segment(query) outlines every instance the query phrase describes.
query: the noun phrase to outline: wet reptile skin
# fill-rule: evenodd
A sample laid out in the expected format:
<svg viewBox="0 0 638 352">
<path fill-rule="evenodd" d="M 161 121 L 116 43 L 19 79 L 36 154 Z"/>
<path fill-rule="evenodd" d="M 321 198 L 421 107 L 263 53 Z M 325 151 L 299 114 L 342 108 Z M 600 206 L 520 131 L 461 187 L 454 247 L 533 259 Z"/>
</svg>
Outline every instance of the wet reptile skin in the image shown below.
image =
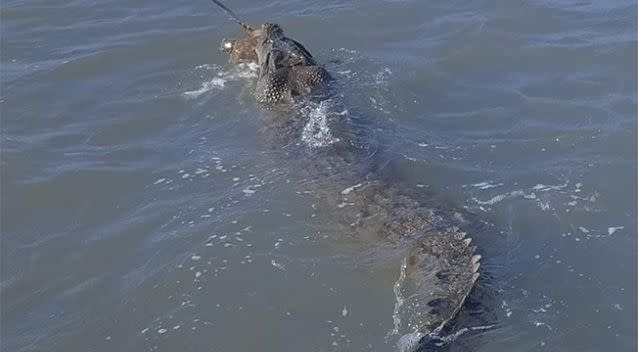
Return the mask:
<svg viewBox="0 0 638 352">
<path fill-rule="evenodd" d="M 256 99 L 260 102 L 266 104 L 289 103 L 292 97 L 307 94 L 329 80 L 330 76 L 324 68 L 317 64 L 312 56 L 301 44 L 292 39 L 285 37 L 282 28 L 275 24 L 266 23 L 260 28 L 261 36 L 255 48 L 259 67 L 259 76 L 255 92 Z"/>
<path fill-rule="evenodd" d="M 344 232 L 373 243 L 399 244 L 409 242 L 411 247 L 403 260 L 406 282 L 410 288 L 404 307 L 410 316 L 407 320 L 414 334 L 406 340 L 411 340 L 403 350 L 408 351 L 423 350 L 418 341 L 422 337 L 437 333 L 459 312 L 479 275 L 480 258 L 466 233 L 458 229 L 463 221 L 447 212 L 442 212 L 414 198 L 414 192 L 378 179 L 362 170 L 365 157 L 360 151 L 360 145 L 349 130 L 349 122 L 337 116 L 331 123 L 331 130 L 335 132 L 337 142 L 322 148 L 299 172 L 310 179 L 308 186 L 315 196 L 323 199 L 330 208 L 338 209 L 337 218 L 344 227 Z M 245 39 L 235 40 L 231 47 L 227 47 L 231 63 L 255 59 L 259 67 L 259 74 L 254 96 L 261 103 L 272 105 L 292 102 L 293 97 L 307 94 L 330 80 L 330 76 L 300 43 L 284 35 L 280 26 L 268 23 L 249 33 Z M 280 118 L 270 121 L 266 129 L 284 143 L 299 139 L 305 120 L 303 114 L 291 113 L 288 118 Z"/>
</svg>

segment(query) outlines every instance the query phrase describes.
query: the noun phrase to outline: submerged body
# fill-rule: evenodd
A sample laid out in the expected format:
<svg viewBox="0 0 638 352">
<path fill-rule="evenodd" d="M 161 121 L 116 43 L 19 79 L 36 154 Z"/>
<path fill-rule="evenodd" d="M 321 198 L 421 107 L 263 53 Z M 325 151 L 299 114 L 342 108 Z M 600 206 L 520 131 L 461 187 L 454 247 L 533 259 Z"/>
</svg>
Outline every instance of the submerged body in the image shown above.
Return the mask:
<svg viewBox="0 0 638 352">
<path fill-rule="evenodd" d="M 398 244 L 408 242 L 411 247 L 402 264 L 402 276 L 405 280 L 400 289 L 406 298 L 403 304 L 395 309 L 395 313 L 406 310 L 408 333 L 399 341 L 400 351 L 419 351 L 427 337 L 436 336 L 458 313 L 479 275 L 480 258 L 466 233 L 459 230 L 460 220 L 436 210 L 413 198 L 412 192 L 383 181 L 364 170 L 365 157 L 360 148 L 361 144 L 352 136 L 347 119 L 343 114 L 332 112 L 326 122 L 336 135 L 332 142 L 315 150 L 315 156 L 304 170 L 313 180 L 312 192 L 340 211 L 338 215 L 347 232 L 364 239 L 386 243 Z M 271 105 L 292 102 L 293 97 L 313 92 L 330 80 L 330 76 L 299 42 L 284 36 L 282 28 L 274 24 L 263 24 L 260 29 L 249 31 L 247 38 L 233 42 L 227 49 L 231 62 L 237 62 L 236 58 L 255 59 L 259 69 L 255 92 L 256 101 Z M 285 135 L 294 140 L 300 138 L 305 125 L 303 116 L 294 113 L 289 118 L 277 119 L 271 130 L 275 133 Z M 250 53 L 252 44 L 255 57 Z"/>
</svg>

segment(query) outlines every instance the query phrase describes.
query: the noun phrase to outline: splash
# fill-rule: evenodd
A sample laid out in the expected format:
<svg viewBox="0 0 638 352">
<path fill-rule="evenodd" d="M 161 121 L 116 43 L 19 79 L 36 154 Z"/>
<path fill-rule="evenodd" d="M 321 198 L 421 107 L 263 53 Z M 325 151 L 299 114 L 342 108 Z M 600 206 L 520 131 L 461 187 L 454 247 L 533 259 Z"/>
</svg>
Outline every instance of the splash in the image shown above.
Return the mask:
<svg viewBox="0 0 638 352">
<path fill-rule="evenodd" d="M 398 334 L 401 325 L 400 310 L 404 302 L 404 298 L 401 291 L 401 287 L 402 287 L 406 277 L 407 262 L 405 258 L 403 259 L 400 269 L 400 274 L 398 279 L 395 283 L 393 289 L 396 299 L 392 316 L 393 322 L 394 327 L 390 334 L 390 336 Z"/>
<path fill-rule="evenodd" d="M 348 114 L 345 110 L 339 113 L 332 112 L 330 108 L 332 105 L 330 101 L 324 100 L 317 104 L 311 103 L 307 107 L 302 109 L 302 113 L 307 114 L 307 122 L 304 127 L 302 133 L 302 141 L 311 148 L 318 148 L 328 146 L 339 141 L 339 139 L 334 137 L 328 123 L 328 120 L 331 114 L 342 115 Z"/>
<path fill-rule="evenodd" d="M 218 77 L 216 77 L 211 80 L 202 83 L 199 89 L 184 92 L 184 96 L 191 98 L 196 98 L 205 93 L 214 89 L 223 89 L 225 85 L 228 80 Z"/>
<path fill-rule="evenodd" d="M 553 212 L 562 211 L 567 213 L 574 209 L 579 205 L 586 211 L 590 212 L 595 211 L 594 206 L 598 197 L 598 193 L 594 191 L 589 195 L 583 196 L 582 183 L 571 184 L 568 180 L 561 184 L 548 185 L 538 183 L 533 186 L 515 189 L 501 193 L 493 194 L 488 198 L 484 199 L 480 199 L 476 196 L 470 199 L 480 210 L 488 211 L 499 203 L 509 199 L 522 198 L 534 202 L 542 211 Z M 471 187 L 481 191 L 487 191 L 487 193 L 497 188 L 513 188 L 512 185 L 490 181 L 483 182 L 465 185 L 463 187 Z"/>
<path fill-rule="evenodd" d="M 197 66 L 195 70 L 221 70 L 215 74 L 217 75 L 209 80 L 201 83 L 200 87 L 197 89 L 184 92 L 183 94 L 186 98 L 193 99 L 213 90 L 219 90 L 224 89 L 227 83 L 233 81 L 245 80 L 252 79 L 257 77 L 258 66 L 255 63 L 239 64 L 237 67 L 230 71 L 225 71 L 216 66 L 204 65 Z"/>
<path fill-rule="evenodd" d="M 396 345 L 399 352 L 407 352 L 414 351 L 415 347 L 418 346 L 419 342 L 425 335 L 419 332 L 415 332 L 413 333 L 409 333 L 402 336 L 398 341 Z"/>
</svg>

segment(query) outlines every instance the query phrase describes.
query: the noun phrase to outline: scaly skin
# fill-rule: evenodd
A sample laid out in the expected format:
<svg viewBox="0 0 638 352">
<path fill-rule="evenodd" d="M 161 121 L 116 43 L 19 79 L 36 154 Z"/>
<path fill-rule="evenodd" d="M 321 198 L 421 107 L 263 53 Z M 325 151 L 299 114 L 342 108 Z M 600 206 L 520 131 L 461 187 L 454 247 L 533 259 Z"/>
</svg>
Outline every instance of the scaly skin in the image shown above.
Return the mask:
<svg viewBox="0 0 638 352">
<path fill-rule="evenodd" d="M 257 55 L 259 67 L 259 76 L 255 92 L 256 97 L 259 102 L 267 104 L 287 103 L 291 102 L 291 97 L 308 94 L 330 79 L 330 76 L 325 69 L 317 64 L 311 54 L 298 42 L 284 36 L 283 31 L 278 25 L 267 23 L 261 26 L 261 36 L 255 49 Z"/>
<path fill-rule="evenodd" d="M 293 97 L 310 93 L 331 79 L 329 73 L 321 66 L 317 64 L 312 56 L 303 45 L 291 38 L 284 36 L 282 28 L 275 24 L 266 23 L 258 29 L 248 29 L 246 38 L 231 40 L 223 40 L 220 49 L 229 54 L 229 60 L 232 64 L 249 63 L 259 63 L 260 72 L 255 91 L 256 98 L 259 102 L 270 105 L 281 103 L 290 103 Z"/>
<path fill-rule="evenodd" d="M 406 283 L 401 289 L 407 294 L 403 309 L 408 309 L 408 324 L 413 333 L 402 339 L 402 351 L 412 351 L 419 348 L 419 338 L 437 333 L 458 313 L 479 275 L 480 259 L 466 234 L 458 229 L 459 221 L 445 212 L 440 212 L 413 197 L 412 192 L 380 180 L 364 170 L 366 156 L 343 117 L 333 113 L 328 119 L 332 131 L 336 133 L 335 142 L 322 148 L 300 173 L 312 180 L 308 185 L 313 193 L 338 211 L 339 221 L 352 233 L 359 238 L 376 242 L 397 244 L 408 241 L 411 245 L 403 264 Z M 266 23 L 259 29 L 250 31 L 246 38 L 234 41 L 226 48 L 232 63 L 251 61 L 260 65 L 255 95 L 259 102 L 271 105 L 292 102 L 293 97 L 311 92 L 330 79 L 329 75 L 300 43 L 284 35 L 280 26 Z M 271 131 L 292 141 L 299 139 L 305 118 L 293 112 L 289 118 L 277 119 L 267 126 Z"/>
</svg>

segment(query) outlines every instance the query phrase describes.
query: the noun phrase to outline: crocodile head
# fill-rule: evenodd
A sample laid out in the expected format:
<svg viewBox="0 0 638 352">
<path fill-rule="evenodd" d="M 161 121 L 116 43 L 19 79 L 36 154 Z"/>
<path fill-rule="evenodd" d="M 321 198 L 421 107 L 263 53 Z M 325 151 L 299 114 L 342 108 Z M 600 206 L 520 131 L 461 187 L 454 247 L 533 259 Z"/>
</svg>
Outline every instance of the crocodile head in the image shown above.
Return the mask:
<svg viewBox="0 0 638 352">
<path fill-rule="evenodd" d="M 259 60 L 257 52 L 265 41 L 275 44 L 272 46 L 286 55 L 286 65 L 290 66 L 305 65 L 305 66 L 316 65 L 314 58 L 302 44 L 295 40 L 284 35 L 284 31 L 278 24 L 270 23 L 266 23 L 258 28 L 250 28 L 246 29 L 246 37 L 239 39 L 223 39 L 219 49 L 228 54 L 230 63 L 234 64 L 247 63 L 258 63 Z"/>
<path fill-rule="evenodd" d="M 290 52 L 296 49 L 287 42 L 287 38 L 283 36 L 283 31 L 279 25 L 270 23 L 265 23 L 260 28 L 261 35 L 255 47 L 255 51 L 260 71 L 260 78 L 265 75 L 274 73 L 275 70 L 282 68 L 288 68 L 292 66 L 291 59 L 295 55 Z"/>
<path fill-rule="evenodd" d="M 309 93 L 331 78 L 326 70 L 315 62 L 312 56 L 303 45 L 293 39 L 286 37 L 280 26 L 276 24 L 267 23 L 261 26 L 261 36 L 255 49 L 259 67 L 259 76 L 256 93 L 258 100 L 262 102 L 271 104 L 290 100 L 290 97 Z"/>
<path fill-rule="evenodd" d="M 266 23 L 257 28 L 246 28 L 246 37 L 241 39 L 223 40 L 220 49 L 228 54 L 230 63 L 234 64 L 249 63 L 256 63 L 259 68 L 259 77 L 255 93 L 257 98 L 261 102 L 271 104 L 290 101 L 290 97 L 305 94 L 312 91 L 316 87 L 331 78 L 324 68 L 317 64 L 311 54 L 302 44 L 291 38 L 286 37 L 281 26 L 273 23 Z"/>
<path fill-rule="evenodd" d="M 231 64 L 252 63 L 258 63 L 258 58 L 256 49 L 262 44 L 263 40 L 267 37 L 271 40 L 277 39 L 282 40 L 286 38 L 283 35 L 283 31 L 280 26 L 276 24 L 267 23 L 258 28 L 254 28 L 250 27 L 246 29 L 246 37 L 239 39 L 223 39 L 220 46 L 220 51 L 227 53 Z"/>
<path fill-rule="evenodd" d="M 246 37 L 239 39 L 223 39 L 220 46 L 220 51 L 227 53 L 229 57 L 229 61 L 231 64 L 252 63 L 257 63 L 258 58 L 256 54 L 255 49 L 261 37 L 262 32 L 260 28 L 252 29 L 254 28 L 246 29 Z"/>
<path fill-rule="evenodd" d="M 261 36 L 257 43 L 255 50 L 259 67 L 259 72 L 257 84 L 255 90 L 255 96 L 260 103 L 273 104 L 283 102 L 290 102 L 291 97 L 294 95 L 291 85 L 290 68 L 287 64 L 287 56 L 286 47 L 283 42 L 283 31 L 278 25 L 267 23 L 261 26 Z"/>
</svg>

